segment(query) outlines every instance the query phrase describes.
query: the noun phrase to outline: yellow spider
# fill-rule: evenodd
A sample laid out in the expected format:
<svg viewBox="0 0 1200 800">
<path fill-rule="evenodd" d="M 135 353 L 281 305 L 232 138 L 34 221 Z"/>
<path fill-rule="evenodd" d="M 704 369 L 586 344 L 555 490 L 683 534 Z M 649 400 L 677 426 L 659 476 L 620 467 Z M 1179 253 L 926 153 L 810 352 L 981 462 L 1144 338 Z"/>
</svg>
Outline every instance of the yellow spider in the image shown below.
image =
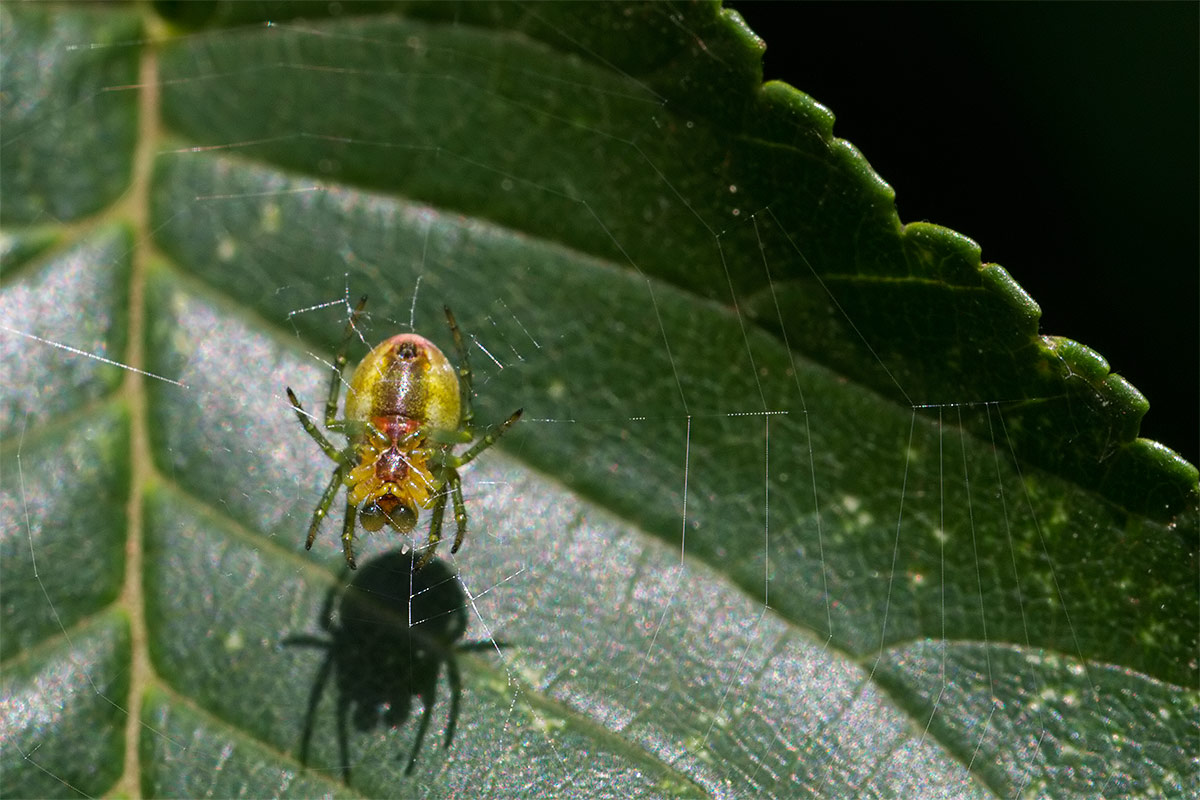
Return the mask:
<svg viewBox="0 0 1200 800">
<path fill-rule="evenodd" d="M 475 441 L 471 400 L 472 375 L 462 337 L 450 308 L 444 308 L 459 360 L 457 371 L 438 347 L 416 333 L 398 334 L 377 345 L 354 370 L 346 394 L 343 419 L 336 419 L 339 392 L 355 325 L 368 300 L 364 295 L 351 315 L 332 368 L 324 422 L 325 430 L 346 436 L 347 446 L 339 450 L 320 432 L 289 386 L 286 393 L 303 428 L 336 464 L 332 477 L 312 517 L 305 546 L 310 550 L 319 528 L 341 486 L 346 486 L 347 501 L 342 533 L 343 548 L 348 567 L 356 569 L 353 547 L 356 517 L 367 531 L 378 531 L 386 524 L 405 534 L 416 526 L 419 508 L 432 508 L 428 544 L 417 565 L 424 566 L 433 556 L 440 541 L 447 496 L 452 496 L 457 530 L 451 553 L 458 552 L 467 531 L 467 517 L 458 468 L 473 460 L 499 438 L 522 414 L 521 408 L 459 455 L 453 453 L 454 446 Z"/>
</svg>

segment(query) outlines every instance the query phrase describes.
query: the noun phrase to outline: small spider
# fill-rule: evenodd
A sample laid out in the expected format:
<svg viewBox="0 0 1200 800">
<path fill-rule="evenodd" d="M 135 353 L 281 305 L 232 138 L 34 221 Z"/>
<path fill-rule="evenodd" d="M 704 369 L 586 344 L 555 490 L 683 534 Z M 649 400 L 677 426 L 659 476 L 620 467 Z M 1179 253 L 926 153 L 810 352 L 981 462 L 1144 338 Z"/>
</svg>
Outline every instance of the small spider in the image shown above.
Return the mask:
<svg viewBox="0 0 1200 800">
<path fill-rule="evenodd" d="M 319 528 L 341 486 L 347 489 L 347 501 L 341 539 L 347 565 L 357 569 L 353 550 L 356 516 L 367 531 L 378 531 L 387 523 L 401 533 L 409 533 L 416 525 L 419 507 L 432 509 L 427 548 L 418 563 L 418 568 L 429 562 L 438 546 L 448 494 L 452 498 L 457 532 L 451 552 L 458 552 L 467 531 L 467 517 L 458 468 L 470 462 L 497 440 L 522 414 L 521 408 L 459 455 L 453 453 L 454 446 L 475 441 L 471 400 L 472 375 L 460 330 L 449 308 L 444 308 L 459 360 L 457 372 L 437 345 L 414 333 L 394 335 L 374 348 L 355 369 L 347 388 L 343 419 L 337 419 L 338 397 L 355 324 L 368 301 L 364 295 L 351 315 L 332 368 L 324 421 L 325 430 L 347 436 L 347 446 L 339 451 L 318 429 L 289 386 L 286 393 L 303 428 L 336 464 L 331 480 L 313 514 L 305 546 L 310 550 Z"/>
</svg>

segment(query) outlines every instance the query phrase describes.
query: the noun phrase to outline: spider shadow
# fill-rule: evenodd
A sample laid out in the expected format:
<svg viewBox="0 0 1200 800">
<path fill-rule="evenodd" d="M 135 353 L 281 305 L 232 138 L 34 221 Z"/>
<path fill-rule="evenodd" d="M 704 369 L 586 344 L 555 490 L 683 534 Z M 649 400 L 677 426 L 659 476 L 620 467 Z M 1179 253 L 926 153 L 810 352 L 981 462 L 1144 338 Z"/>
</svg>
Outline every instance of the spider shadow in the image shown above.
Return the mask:
<svg viewBox="0 0 1200 800">
<path fill-rule="evenodd" d="M 300 763 L 307 767 L 318 707 L 331 676 L 337 685 L 337 737 L 343 783 L 350 784 L 349 721 L 361 732 L 371 731 L 381 724 L 393 728 L 403 725 L 412 714 L 414 698 L 419 700 L 423 710 L 405 773 L 412 774 L 431 720 L 442 666 L 446 666 L 450 688 L 450 707 L 443 748 L 450 747 L 458 721 L 462 687 L 455 653 L 497 647 L 491 640 L 455 646 L 467 628 L 466 598 L 453 572 L 437 558 L 415 572 L 413 553 L 392 552 L 361 566 L 348 586 L 332 587 L 326 597 L 319 623 L 326 636 L 307 634 L 291 635 L 283 640 L 283 645 L 323 649 L 327 654 L 319 669 L 310 692 L 299 752 Z"/>
</svg>

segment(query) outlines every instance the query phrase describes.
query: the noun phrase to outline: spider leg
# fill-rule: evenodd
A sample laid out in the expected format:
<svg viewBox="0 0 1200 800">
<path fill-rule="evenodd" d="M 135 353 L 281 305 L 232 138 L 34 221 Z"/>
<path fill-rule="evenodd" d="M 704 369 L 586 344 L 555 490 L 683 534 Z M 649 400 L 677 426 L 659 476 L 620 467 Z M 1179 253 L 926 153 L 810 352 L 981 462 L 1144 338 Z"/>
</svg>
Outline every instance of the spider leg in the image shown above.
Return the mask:
<svg viewBox="0 0 1200 800">
<path fill-rule="evenodd" d="M 340 345 L 331 368 L 330 384 L 325 411 L 325 422 L 327 429 L 335 421 L 337 410 L 339 392 L 343 374 L 347 361 L 347 353 L 355 328 L 356 323 L 366 304 L 368 296 L 364 295 L 353 311 L 349 319 Z"/>
<path fill-rule="evenodd" d="M 353 543 L 355 526 L 357 511 L 357 507 L 348 501 L 346 506 L 346 510 L 342 534 L 342 541 L 345 558 L 348 565 L 352 570 L 357 568 L 355 557 L 353 551 Z"/>
<path fill-rule="evenodd" d="M 508 428 L 518 421 L 524 409 L 519 409 L 499 425 L 489 430 L 480 440 L 461 455 L 453 457 L 450 461 L 450 467 L 459 467 L 468 463 L 496 442 Z"/>
<path fill-rule="evenodd" d="M 446 492 L 444 487 L 434 496 L 434 504 L 432 508 L 429 535 L 425 551 L 418 559 L 416 569 L 421 569 L 432 559 L 441 539 L 441 532 L 446 502 Z"/>
<path fill-rule="evenodd" d="M 342 485 L 344 467 L 340 463 L 334 470 L 330 481 L 318 505 L 313 513 L 306 541 L 306 550 L 310 550 L 317 534 L 320 524 L 326 515 L 336 494 Z"/>
<path fill-rule="evenodd" d="M 465 346 L 462 334 L 451 311 L 448 306 L 444 306 L 444 310 L 458 356 L 458 372 L 462 405 L 461 420 L 461 426 L 468 429 L 473 418 L 472 395 L 472 372 L 469 365 L 468 352 Z"/>
<path fill-rule="evenodd" d="M 287 386 L 286 392 L 296 414 L 305 431 L 310 435 L 330 458 L 340 464 L 344 462 L 344 457 L 340 451 L 334 447 L 316 426 L 310 418 L 309 414 L 305 411 L 292 390 Z"/>
<path fill-rule="evenodd" d="M 451 553 L 457 553 L 465 537 L 467 528 L 467 518 L 460 477 L 456 470 L 450 470 L 447 481 L 454 505 L 454 514 L 456 525 L 456 535 L 454 543 L 451 549 Z"/>
</svg>

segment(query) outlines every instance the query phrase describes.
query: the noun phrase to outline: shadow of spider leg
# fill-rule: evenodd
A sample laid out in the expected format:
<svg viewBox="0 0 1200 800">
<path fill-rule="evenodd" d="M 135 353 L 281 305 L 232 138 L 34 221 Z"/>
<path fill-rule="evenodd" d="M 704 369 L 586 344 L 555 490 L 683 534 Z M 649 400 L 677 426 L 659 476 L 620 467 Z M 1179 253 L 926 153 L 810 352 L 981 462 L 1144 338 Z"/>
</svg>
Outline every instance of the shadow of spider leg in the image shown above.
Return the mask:
<svg viewBox="0 0 1200 800">
<path fill-rule="evenodd" d="M 348 586 L 329 590 L 319 622 L 324 635 L 302 634 L 286 637 L 284 645 L 321 649 L 326 653 L 310 690 L 299 750 L 301 764 L 308 766 L 318 707 L 332 677 L 338 692 L 336 706 L 339 761 L 343 782 L 350 783 L 349 726 L 366 733 L 381 725 L 392 729 L 402 726 L 412 714 L 414 697 L 421 702 L 421 715 L 405 773 L 412 773 L 430 723 L 444 664 L 450 689 L 450 708 L 443 748 L 450 747 L 458 720 L 462 687 L 455 652 L 494 647 L 491 641 L 454 646 L 467 630 L 466 598 L 457 579 L 444 563 L 436 560 L 419 570 L 412 553 L 391 552 L 362 566 Z"/>
</svg>

